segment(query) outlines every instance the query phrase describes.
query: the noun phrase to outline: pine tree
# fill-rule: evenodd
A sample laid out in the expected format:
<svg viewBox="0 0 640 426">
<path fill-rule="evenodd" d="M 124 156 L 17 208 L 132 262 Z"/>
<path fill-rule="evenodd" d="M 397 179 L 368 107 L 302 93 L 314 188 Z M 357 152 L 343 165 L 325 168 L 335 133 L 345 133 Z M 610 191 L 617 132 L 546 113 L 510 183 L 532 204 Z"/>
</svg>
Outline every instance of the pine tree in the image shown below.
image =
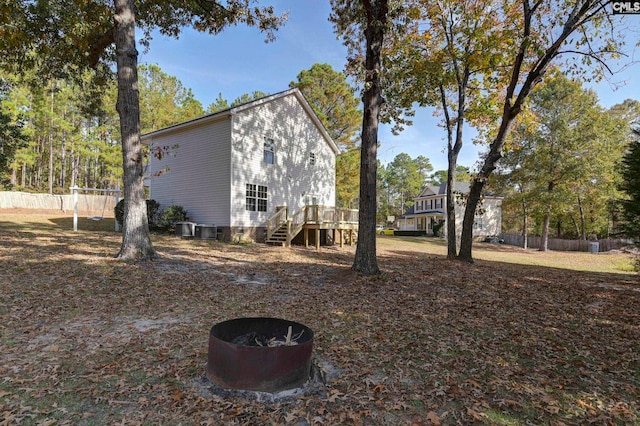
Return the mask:
<svg viewBox="0 0 640 426">
<path fill-rule="evenodd" d="M 628 236 L 634 239 L 640 247 L 640 129 L 635 129 L 633 133 L 635 138 L 630 142 L 629 148 L 622 161 L 622 172 L 623 182 L 619 188 L 626 193 L 627 197 L 622 203 L 623 210 L 622 211 L 625 222 L 623 227 Z"/>
</svg>

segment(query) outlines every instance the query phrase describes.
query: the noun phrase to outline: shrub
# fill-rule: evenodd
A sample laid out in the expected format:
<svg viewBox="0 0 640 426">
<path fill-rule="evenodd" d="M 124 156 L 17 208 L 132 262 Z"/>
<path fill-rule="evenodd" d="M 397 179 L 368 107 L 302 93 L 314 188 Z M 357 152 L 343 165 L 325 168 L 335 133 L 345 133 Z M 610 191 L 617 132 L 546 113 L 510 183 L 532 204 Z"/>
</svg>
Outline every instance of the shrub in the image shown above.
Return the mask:
<svg viewBox="0 0 640 426">
<path fill-rule="evenodd" d="M 157 201 L 153 200 L 146 200 L 148 221 L 150 228 L 154 229 L 158 227 L 160 205 Z"/>
<path fill-rule="evenodd" d="M 434 223 L 433 226 L 433 233 L 435 237 L 440 237 L 441 235 L 442 227 L 444 226 L 445 222 L 442 220 L 439 221 Z"/>
<path fill-rule="evenodd" d="M 171 205 L 164 209 L 160 216 L 160 226 L 164 229 L 168 230 L 172 230 L 177 222 L 182 222 L 188 220 L 187 211 L 181 206 L 175 205 Z"/>
<path fill-rule="evenodd" d="M 124 198 L 120 200 L 119 200 L 115 207 L 114 208 L 114 213 L 116 221 L 122 226 L 123 225 L 124 211 Z"/>
<path fill-rule="evenodd" d="M 157 201 L 153 200 L 146 200 L 147 211 L 147 215 L 150 228 L 158 228 L 158 214 L 160 205 Z M 124 218 L 124 197 L 116 205 L 114 209 L 114 213 L 116 221 L 122 226 Z"/>
</svg>

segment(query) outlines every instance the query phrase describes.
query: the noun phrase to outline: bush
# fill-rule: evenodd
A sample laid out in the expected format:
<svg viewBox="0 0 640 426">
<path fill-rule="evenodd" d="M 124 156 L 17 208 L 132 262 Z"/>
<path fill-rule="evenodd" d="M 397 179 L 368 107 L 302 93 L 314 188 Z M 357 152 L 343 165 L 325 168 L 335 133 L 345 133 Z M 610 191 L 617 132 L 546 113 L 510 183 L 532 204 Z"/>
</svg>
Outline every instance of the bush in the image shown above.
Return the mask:
<svg viewBox="0 0 640 426">
<path fill-rule="evenodd" d="M 441 232 L 443 227 L 445 223 L 444 220 L 440 220 L 440 221 L 434 223 L 433 226 L 433 233 L 435 237 L 440 237 L 442 233 Z"/>
<path fill-rule="evenodd" d="M 158 214 L 160 205 L 157 201 L 153 200 L 146 200 L 148 222 L 151 229 L 158 227 Z M 114 213 L 116 221 L 122 226 L 124 218 L 124 197 L 116 205 L 114 209 Z"/>
<path fill-rule="evenodd" d="M 115 207 L 114 208 L 114 213 L 116 221 L 122 226 L 123 225 L 124 211 L 124 198 L 120 200 L 119 200 Z"/>
<path fill-rule="evenodd" d="M 146 200 L 147 209 L 147 213 L 149 225 L 152 229 L 158 228 L 159 215 L 160 205 L 157 201 L 153 200 Z"/>
<path fill-rule="evenodd" d="M 172 230 L 177 222 L 182 222 L 188 220 L 187 211 L 181 206 L 175 205 L 171 205 L 164 209 L 160 216 L 160 226 L 164 229 L 168 230 Z"/>
</svg>

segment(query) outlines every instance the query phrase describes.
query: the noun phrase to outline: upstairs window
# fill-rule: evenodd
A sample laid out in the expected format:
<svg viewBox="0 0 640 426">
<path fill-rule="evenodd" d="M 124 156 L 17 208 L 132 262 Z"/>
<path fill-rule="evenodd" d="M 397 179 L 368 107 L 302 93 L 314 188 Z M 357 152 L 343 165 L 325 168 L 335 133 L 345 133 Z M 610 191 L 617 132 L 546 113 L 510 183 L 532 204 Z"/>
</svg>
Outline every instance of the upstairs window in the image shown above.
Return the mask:
<svg viewBox="0 0 640 426">
<path fill-rule="evenodd" d="M 275 143 L 273 139 L 271 138 L 265 138 L 264 147 L 264 162 L 268 164 L 274 164 L 275 162 Z"/>
<path fill-rule="evenodd" d="M 316 156 L 314 152 L 310 152 L 309 155 L 309 163 L 312 167 L 313 166 L 316 164 Z"/>
<path fill-rule="evenodd" d="M 246 207 L 245 207 L 247 211 L 252 211 L 267 212 L 267 205 L 268 191 L 266 186 L 259 185 L 253 184 L 246 184 Z"/>
</svg>

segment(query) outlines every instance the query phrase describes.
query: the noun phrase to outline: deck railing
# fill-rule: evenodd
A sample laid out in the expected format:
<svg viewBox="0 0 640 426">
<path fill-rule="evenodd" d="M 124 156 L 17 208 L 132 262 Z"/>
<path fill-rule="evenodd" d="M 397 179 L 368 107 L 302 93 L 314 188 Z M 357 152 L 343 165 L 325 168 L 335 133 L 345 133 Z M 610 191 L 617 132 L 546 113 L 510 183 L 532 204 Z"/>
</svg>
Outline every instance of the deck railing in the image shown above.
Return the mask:
<svg viewBox="0 0 640 426">
<path fill-rule="evenodd" d="M 288 216 L 288 209 L 285 205 L 285 207 L 279 207 L 277 212 L 270 218 L 268 219 L 267 224 L 267 239 L 270 239 L 274 232 L 287 222 Z"/>
<path fill-rule="evenodd" d="M 314 225 L 318 227 L 330 229 L 338 229 L 347 226 L 356 226 L 358 223 L 358 210 L 338 208 L 329 206 L 311 205 L 303 207 L 290 217 L 287 207 L 280 208 L 267 222 L 267 239 L 269 239 L 277 229 L 286 224 L 287 228 L 287 238 L 286 245 L 290 245 L 291 240 L 303 229 L 305 225 Z"/>
<path fill-rule="evenodd" d="M 328 206 L 313 205 L 305 207 L 305 219 L 306 223 L 310 223 L 329 226 L 336 226 L 339 224 L 358 224 L 358 210 L 354 209 L 347 209 Z"/>
</svg>

